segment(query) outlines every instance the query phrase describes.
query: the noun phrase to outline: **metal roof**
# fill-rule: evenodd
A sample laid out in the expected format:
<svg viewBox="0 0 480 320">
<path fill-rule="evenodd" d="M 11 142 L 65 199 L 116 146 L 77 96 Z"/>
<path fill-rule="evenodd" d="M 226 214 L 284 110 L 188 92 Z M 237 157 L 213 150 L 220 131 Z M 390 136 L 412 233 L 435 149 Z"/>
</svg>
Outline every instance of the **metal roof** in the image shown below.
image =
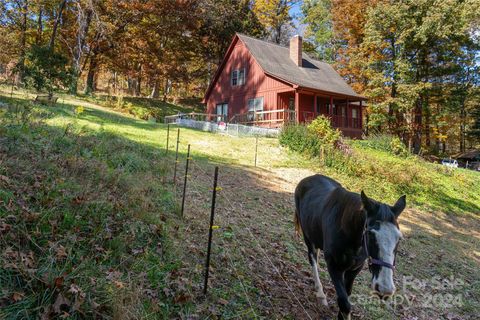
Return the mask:
<svg viewBox="0 0 480 320">
<path fill-rule="evenodd" d="M 365 98 L 357 94 L 333 68 L 330 64 L 313 59 L 303 52 L 302 57 L 302 67 L 297 66 L 291 59 L 290 56 L 289 48 L 282 46 L 276 44 L 237 33 L 238 37 L 246 46 L 264 72 L 279 79 L 299 86 L 299 87 L 350 96 L 364 101 Z"/>
</svg>

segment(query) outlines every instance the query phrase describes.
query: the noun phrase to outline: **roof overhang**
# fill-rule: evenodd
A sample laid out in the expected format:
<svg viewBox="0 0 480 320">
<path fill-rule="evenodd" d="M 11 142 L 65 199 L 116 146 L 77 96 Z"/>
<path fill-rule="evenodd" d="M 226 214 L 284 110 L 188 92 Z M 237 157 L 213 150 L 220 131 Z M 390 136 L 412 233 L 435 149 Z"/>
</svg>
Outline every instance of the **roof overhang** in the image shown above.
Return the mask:
<svg viewBox="0 0 480 320">
<path fill-rule="evenodd" d="M 352 102 L 357 101 L 367 101 L 367 98 L 359 95 L 347 95 L 343 93 L 334 92 L 330 92 L 322 90 L 316 88 L 300 87 L 297 82 L 296 84 L 290 80 L 282 78 L 277 75 L 265 71 L 252 53 L 252 57 L 257 64 L 264 73 L 264 74 L 268 76 L 284 83 L 292 86 L 293 89 L 297 90 L 301 90 L 312 91 L 319 94 L 326 95 L 338 98 L 342 98 L 351 100 Z M 231 53 L 235 47 L 238 41 L 242 39 L 236 33 L 233 39 L 227 50 L 221 63 L 217 69 L 209 85 L 202 101 L 202 103 L 206 103 L 221 72 L 224 68 L 227 61 Z M 246 43 L 244 43 L 248 50 L 250 51 L 250 49 Z"/>
<path fill-rule="evenodd" d="M 239 39 L 238 35 L 236 33 L 235 35 L 225 54 L 221 63 L 217 69 L 213 77 L 210 82 L 206 92 L 202 101 L 205 104 L 214 86 L 230 55 Z"/>
</svg>

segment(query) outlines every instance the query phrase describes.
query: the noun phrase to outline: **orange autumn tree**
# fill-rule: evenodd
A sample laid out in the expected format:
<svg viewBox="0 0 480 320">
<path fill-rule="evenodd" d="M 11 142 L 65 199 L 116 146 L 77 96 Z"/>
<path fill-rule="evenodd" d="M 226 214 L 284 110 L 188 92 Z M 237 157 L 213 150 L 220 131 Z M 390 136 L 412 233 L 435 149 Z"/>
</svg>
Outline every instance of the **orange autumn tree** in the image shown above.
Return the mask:
<svg viewBox="0 0 480 320">
<path fill-rule="evenodd" d="M 367 82 L 367 78 L 362 67 L 362 59 L 371 53 L 361 48 L 365 33 L 364 27 L 366 23 L 368 9 L 374 6 L 379 0 L 332 0 L 331 13 L 333 24 L 333 31 L 334 35 L 339 41 L 339 47 L 337 51 L 336 67 L 340 74 L 348 80 L 356 92 L 363 93 Z"/>
</svg>

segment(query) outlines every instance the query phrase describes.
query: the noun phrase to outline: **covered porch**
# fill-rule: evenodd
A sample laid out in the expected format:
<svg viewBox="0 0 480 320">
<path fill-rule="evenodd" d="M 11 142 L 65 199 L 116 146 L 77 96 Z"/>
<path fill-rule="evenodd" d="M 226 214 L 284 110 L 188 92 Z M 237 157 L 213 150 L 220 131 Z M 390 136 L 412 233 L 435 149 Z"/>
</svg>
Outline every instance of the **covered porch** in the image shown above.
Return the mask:
<svg viewBox="0 0 480 320">
<path fill-rule="evenodd" d="M 308 123 L 320 115 L 328 117 L 331 121 L 332 127 L 337 128 L 343 132 L 344 136 L 355 138 L 361 138 L 363 123 L 362 125 L 363 107 L 361 98 L 349 97 L 310 91 L 294 88 L 291 90 L 280 92 L 276 92 L 273 99 L 261 99 L 261 108 L 243 113 L 234 115 L 228 122 L 257 126 L 275 128 L 283 126 L 286 123 Z"/>
<path fill-rule="evenodd" d="M 320 115 L 324 115 L 331 119 L 332 126 L 341 130 L 345 136 L 356 138 L 361 138 L 362 134 L 362 128 L 363 104 L 362 100 L 353 98 L 330 95 L 323 93 L 295 89 L 295 90 L 279 93 L 278 92 L 277 109 L 287 109 L 295 112 L 295 123 L 308 123 Z"/>
</svg>

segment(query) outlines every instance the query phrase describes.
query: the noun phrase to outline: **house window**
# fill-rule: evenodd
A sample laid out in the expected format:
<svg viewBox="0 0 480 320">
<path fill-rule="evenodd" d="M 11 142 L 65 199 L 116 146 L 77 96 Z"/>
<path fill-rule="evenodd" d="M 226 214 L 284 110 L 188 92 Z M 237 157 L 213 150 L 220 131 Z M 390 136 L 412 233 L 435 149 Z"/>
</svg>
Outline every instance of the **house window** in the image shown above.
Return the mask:
<svg viewBox="0 0 480 320">
<path fill-rule="evenodd" d="M 246 70 L 244 67 L 243 69 L 235 70 L 232 71 L 231 76 L 231 85 L 234 86 L 239 86 L 245 84 L 245 78 Z"/>
<path fill-rule="evenodd" d="M 217 122 L 223 121 L 227 121 L 228 113 L 228 105 L 227 103 L 223 103 L 221 104 L 217 104 L 216 107 Z"/>
<path fill-rule="evenodd" d="M 294 97 L 290 97 L 289 100 L 289 110 L 295 110 L 295 99 Z"/>
<path fill-rule="evenodd" d="M 358 110 L 357 108 L 353 108 L 352 111 L 352 127 L 354 128 L 358 128 L 360 127 L 360 123 Z"/>
<path fill-rule="evenodd" d="M 353 119 L 357 119 L 358 117 L 357 109 L 355 108 L 353 108 L 352 111 L 352 117 Z"/>
<path fill-rule="evenodd" d="M 264 104 L 264 100 L 263 97 L 256 97 L 258 98 L 253 98 L 248 100 L 248 119 L 249 121 L 253 121 L 255 116 L 254 112 L 259 112 L 263 111 Z M 261 120 L 261 119 L 263 115 L 257 115 L 256 119 L 254 120 Z"/>
<path fill-rule="evenodd" d="M 263 97 L 256 97 L 258 98 L 253 98 L 248 100 L 248 111 L 251 112 L 255 111 L 256 112 L 263 111 Z"/>
</svg>

